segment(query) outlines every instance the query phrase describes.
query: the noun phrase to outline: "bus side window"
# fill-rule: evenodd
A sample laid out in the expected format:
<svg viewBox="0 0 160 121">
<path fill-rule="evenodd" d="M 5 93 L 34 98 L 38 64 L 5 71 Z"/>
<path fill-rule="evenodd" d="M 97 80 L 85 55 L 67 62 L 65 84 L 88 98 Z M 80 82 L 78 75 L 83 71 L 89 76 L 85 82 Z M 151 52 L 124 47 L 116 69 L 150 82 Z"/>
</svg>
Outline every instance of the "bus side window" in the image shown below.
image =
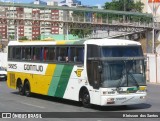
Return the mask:
<svg viewBox="0 0 160 121">
<path fill-rule="evenodd" d="M 43 55 L 44 53 L 43 58 L 44 56 L 44 61 L 49 60 L 47 59 L 48 57 L 48 48 L 46 47 L 45 46 L 44 51 Z"/>
<path fill-rule="evenodd" d="M 56 47 L 56 59 L 57 61 L 61 61 L 60 51 L 60 47 Z"/>
<path fill-rule="evenodd" d="M 69 56 L 70 54 L 69 58 L 71 62 L 76 62 L 76 56 L 75 51 L 75 47 L 70 47 L 70 51 Z"/>
<path fill-rule="evenodd" d="M 32 60 L 37 61 L 43 60 L 41 58 L 42 51 L 41 53 L 42 49 L 39 47 L 33 47 L 33 51 Z"/>
<path fill-rule="evenodd" d="M 14 56 L 13 52 L 14 54 L 14 47 L 8 47 L 8 59 L 11 60 L 13 59 L 13 54 Z"/>
<path fill-rule="evenodd" d="M 54 61 L 55 59 L 55 48 L 54 47 L 50 47 L 48 51 L 48 60 L 50 61 Z"/>
<path fill-rule="evenodd" d="M 21 47 L 15 47 L 13 50 L 13 59 L 20 60 L 21 58 Z"/>
<path fill-rule="evenodd" d="M 66 57 L 68 57 L 68 54 L 67 47 L 57 47 L 57 52 L 56 50 L 57 54 L 57 60 L 60 61 L 66 61 Z"/>
<path fill-rule="evenodd" d="M 22 50 L 22 59 L 25 60 L 31 60 L 31 47 L 23 47 Z"/>
<path fill-rule="evenodd" d="M 75 55 L 74 60 L 78 61 L 79 62 L 84 62 L 84 48 L 82 47 L 77 47 L 76 50 L 76 57 Z"/>
</svg>

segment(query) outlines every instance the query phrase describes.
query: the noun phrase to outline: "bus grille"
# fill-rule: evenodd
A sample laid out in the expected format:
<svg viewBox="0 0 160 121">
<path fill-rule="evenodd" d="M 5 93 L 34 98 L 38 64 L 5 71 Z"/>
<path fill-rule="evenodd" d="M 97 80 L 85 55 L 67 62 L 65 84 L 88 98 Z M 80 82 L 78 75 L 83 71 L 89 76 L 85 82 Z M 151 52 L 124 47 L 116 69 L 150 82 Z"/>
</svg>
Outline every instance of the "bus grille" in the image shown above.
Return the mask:
<svg viewBox="0 0 160 121">
<path fill-rule="evenodd" d="M 10 86 L 15 86 L 15 74 L 10 74 Z"/>
</svg>

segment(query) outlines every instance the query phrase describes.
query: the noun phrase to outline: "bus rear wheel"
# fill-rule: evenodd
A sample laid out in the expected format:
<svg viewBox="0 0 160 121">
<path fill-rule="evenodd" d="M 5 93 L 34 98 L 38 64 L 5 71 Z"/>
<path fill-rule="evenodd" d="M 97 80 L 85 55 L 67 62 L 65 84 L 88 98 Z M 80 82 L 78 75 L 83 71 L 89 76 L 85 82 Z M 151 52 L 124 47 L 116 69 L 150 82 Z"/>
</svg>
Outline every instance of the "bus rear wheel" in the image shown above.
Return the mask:
<svg viewBox="0 0 160 121">
<path fill-rule="evenodd" d="M 27 97 L 30 97 L 31 96 L 30 85 L 28 81 L 24 84 L 24 92 Z"/>
<path fill-rule="evenodd" d="M 85 108 L 87 108 L 91 107 L 90 100 L 90 96 L 88 91 L 86 90 L 84 90 L 82 96 L 82 103 Z"/>
<path fill-rule="evenodd" d="M 24 95 L 24 89 L 22 83 L 23 82 L 18 82 L 17 89 L 18 89 L 18 93 L 21 95 Z"/>
</svg>

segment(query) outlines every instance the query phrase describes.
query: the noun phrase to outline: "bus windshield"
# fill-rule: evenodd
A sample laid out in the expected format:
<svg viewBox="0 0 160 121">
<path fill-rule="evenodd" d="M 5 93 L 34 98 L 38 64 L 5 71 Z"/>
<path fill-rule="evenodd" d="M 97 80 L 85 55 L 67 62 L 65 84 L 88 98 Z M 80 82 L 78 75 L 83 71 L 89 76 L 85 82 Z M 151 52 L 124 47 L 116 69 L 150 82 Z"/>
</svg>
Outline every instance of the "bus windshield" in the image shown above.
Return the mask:
<svg viewBox="0 0 160 121">
<path fill-rule="evenodd" d="M 101 74 L 102 86 L 103 87 L 120 87 L 137 86 L 146 85 L 145 78 L 144 64 L 144 60 L 132 60 L 126 61 L 122 60 L 120 61 L 102 61 L 102 69 L 103 69 Z"/>
<path fill-rule="evenodd" d="M 140 46 L 135 46 L 133 47 L 102 47 L 101 53 L 102 57 L 101 63 L 102 65 L 101 81 L 102 87 L 120 87 L 137 86 L 146 85 L 145 76 L 144 59 L 139 57 L 143 57 L 143 54 Z"/>
</svg>

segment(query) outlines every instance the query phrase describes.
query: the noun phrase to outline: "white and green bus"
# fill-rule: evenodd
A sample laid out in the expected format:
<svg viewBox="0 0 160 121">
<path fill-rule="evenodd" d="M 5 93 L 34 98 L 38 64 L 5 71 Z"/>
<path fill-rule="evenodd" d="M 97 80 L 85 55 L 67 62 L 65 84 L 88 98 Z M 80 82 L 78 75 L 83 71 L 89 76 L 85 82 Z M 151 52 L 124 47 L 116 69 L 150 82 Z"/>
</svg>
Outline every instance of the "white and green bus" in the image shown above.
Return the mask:
<svg viewBox="0 0 160 121">
<path fill-rule="evenodd" d="M 92 104 L 103 106 L 124 105 L 137 104 L 145 102 L 146 93 L 145 66 L 145 60 L 140 43 L 135 41 L 116 39 L 89 39 L 91 40 L 61 41 L 21 41 L 23 42 L 13 41 L 9 42 L 8 47 L 8 69 L 7 67 L 8 74 L 7 83 L 9 88 L 17 89 L 21 95 L 31 96 L 29 95 L 33 93 L 57 97 L 82 102 L 84 107 L 88 107 Z"/>
</svg>

